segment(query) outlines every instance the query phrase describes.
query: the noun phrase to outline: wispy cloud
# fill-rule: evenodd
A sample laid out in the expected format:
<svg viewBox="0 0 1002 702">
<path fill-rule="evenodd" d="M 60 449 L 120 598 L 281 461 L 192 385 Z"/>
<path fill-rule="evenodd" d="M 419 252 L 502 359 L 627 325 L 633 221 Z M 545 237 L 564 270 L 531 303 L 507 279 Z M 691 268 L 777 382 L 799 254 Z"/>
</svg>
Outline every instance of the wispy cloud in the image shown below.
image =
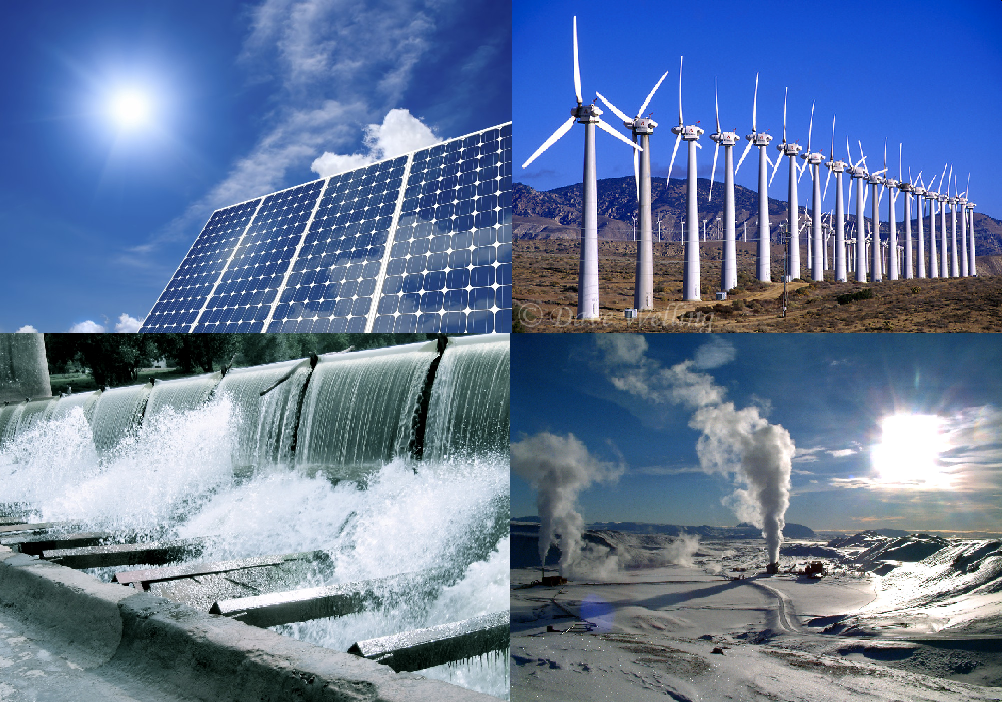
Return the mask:
<svg viewBox="0 0 1002 702">
<path fill-rule="evenodd" d="M 311 163 L 311 169 L 321 177 L 325 177 L 350 170 L 438 143 L 442 140 L 433 133 L 431 129 L 405 109 L 394 109 L 387 113 L 381 124 L 370 124 L 365 128 L 364 151 L 350 154 L 339 154 L 326 151 Z"/>
<path fill-rule="evenodd" d="M 250 28 L 238 59 L 248 72 L 249 82 L 273 86 L 272 94 L 261 114 L 262 134 L 248 153 L 235 160 L 226 177 L 145 242 L 121 252 L 119 262 L 136 268 L 151 267 L 155 252 L 166 243 L 192 240 L 213 210 L 285 187 L 290 170 L 306 170 L 323 154 L 352 153 L 374 123 L 389 117 L 390 110 L 400 107 L 407 91 L 412 88 L 415 67 L 436 50 L 435 33 L 438 26 L 453 12 L 459 0 L 383 0 L 369 4 L 346 0 L 265 0 L 250 12 Z M 393 134 L 377 133 L 374 141 L 376 149 L 392 150 Z"/>
</svg>

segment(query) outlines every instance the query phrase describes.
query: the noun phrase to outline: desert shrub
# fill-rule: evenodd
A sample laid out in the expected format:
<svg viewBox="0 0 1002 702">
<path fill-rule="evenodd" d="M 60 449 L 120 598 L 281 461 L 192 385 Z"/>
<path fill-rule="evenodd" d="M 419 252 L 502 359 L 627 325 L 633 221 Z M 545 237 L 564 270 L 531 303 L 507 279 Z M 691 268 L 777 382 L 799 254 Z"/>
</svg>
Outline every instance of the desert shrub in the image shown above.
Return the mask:
<svg viewBox="0 0 1002 702">
<path fill-rule="evenodd" d="M 864 289 L 851 293 L 847 293 L 837 296 L 837 301 L 841 306 L 859 300 L 871 299 L 874 297 L 872 288 L 864 288 Z"/>
</svg>

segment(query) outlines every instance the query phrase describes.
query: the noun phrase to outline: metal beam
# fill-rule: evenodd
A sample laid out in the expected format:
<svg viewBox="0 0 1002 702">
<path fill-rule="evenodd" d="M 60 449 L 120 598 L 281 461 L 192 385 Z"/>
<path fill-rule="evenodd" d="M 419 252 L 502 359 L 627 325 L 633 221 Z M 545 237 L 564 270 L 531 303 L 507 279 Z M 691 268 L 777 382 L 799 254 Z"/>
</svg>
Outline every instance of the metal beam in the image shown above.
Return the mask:
<svg viewBox="0 0 1002 702">
<path fill-rule="evenodd" d="M 510 623 L 509 612 L 503 611 L 456 622 L 354 643 L 348 652 L 379 662 L 398 672 L 416 671 L 468 658 L 473 658 L 488 652 L 506 650 L 510 644 Z"/>
<path fill-rule="evenodd" d="M 441 568 L 402 574 L 380 579 L 290 591 L 278 592 L 256 596 L 217 601 L 209 610 L 211 614 L 221 614 L 261 628 L 276 625 L 351 614 L 390 605 L 404 596 L 424 595 L 430 598 L 448 583 L 447 574 Z"/>
<path fill-rule="evenodd" d="M 45 551 L 57 549 L 65 549 L 99 545 L 102 541 L 112 539 L 116 536 L 109 532 L 76 532 L 68 535 L 56 535 L 44 533 L 0 538 L 0 543 L 28 555 L 39 556 Z"/>
<path fill-rule="evenodd" d="M 223 561 L 189 564 L 159 568 L 118 572 L 111 579 L 123 585 L 137 584 L 145 589 L 152 583 L 179 579 L 194 576 L 221 573 L 257 567 L 278 565 L 289 561 L 304 560 L 316 560 L 328 557 L 325 551 L 308 552 L 278 555 L 273 555 Z"/>
<path fill-rule="evenodd" d="M 206 539 L 188 539 L 168 542 L 151 542 L 131 544 L 117 544 L 89 547 L 43 551 L 42 558 L 58 564 L 77 569 L 147 564 L 152 565 L 161 565 L 200 555 L 206 544 Z"/>
</svg>

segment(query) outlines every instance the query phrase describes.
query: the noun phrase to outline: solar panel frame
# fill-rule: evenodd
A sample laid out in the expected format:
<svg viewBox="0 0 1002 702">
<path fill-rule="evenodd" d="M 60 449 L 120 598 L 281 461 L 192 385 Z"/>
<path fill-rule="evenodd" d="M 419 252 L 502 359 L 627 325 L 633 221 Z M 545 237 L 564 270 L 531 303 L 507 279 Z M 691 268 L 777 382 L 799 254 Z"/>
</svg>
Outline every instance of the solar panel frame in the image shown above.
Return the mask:
<svg viewBox="0 0 1002 702">
<path fill-rule="evenodd" d="M 339 174 L 301 184 L 217 210 L 212 214 L 143 324 L 141 332 L 381 331 L 510 332 L 511 323 L 511 126 L 508 122 Z M 193 286 L 192 269 L 204 278 L 202 250 L 212 243 L 213 223 L 243 212 L 253 203 L 252 212 L 233 243 L 207 291 L 205 282 Z M 182 308 L 204 292 L 196 314 Z M 402 274 L 407 269 L 406 290 Z"/>
</svg>

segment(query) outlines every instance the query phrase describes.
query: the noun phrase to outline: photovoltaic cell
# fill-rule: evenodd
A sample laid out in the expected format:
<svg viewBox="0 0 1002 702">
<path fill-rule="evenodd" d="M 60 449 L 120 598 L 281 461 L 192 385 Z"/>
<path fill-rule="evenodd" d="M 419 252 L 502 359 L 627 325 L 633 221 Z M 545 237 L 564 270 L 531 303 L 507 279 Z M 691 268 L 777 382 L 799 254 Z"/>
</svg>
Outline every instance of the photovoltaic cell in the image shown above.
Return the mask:
<svg viewBox="0 0 1002 702">
<path fill-rule="evenodd" d="M 248 332 L 511 332 L 511 127 L 509 123 L 375 164 L 273 194 L 215 212 L 144 323 L 141 331 Z"/>
</svg>

